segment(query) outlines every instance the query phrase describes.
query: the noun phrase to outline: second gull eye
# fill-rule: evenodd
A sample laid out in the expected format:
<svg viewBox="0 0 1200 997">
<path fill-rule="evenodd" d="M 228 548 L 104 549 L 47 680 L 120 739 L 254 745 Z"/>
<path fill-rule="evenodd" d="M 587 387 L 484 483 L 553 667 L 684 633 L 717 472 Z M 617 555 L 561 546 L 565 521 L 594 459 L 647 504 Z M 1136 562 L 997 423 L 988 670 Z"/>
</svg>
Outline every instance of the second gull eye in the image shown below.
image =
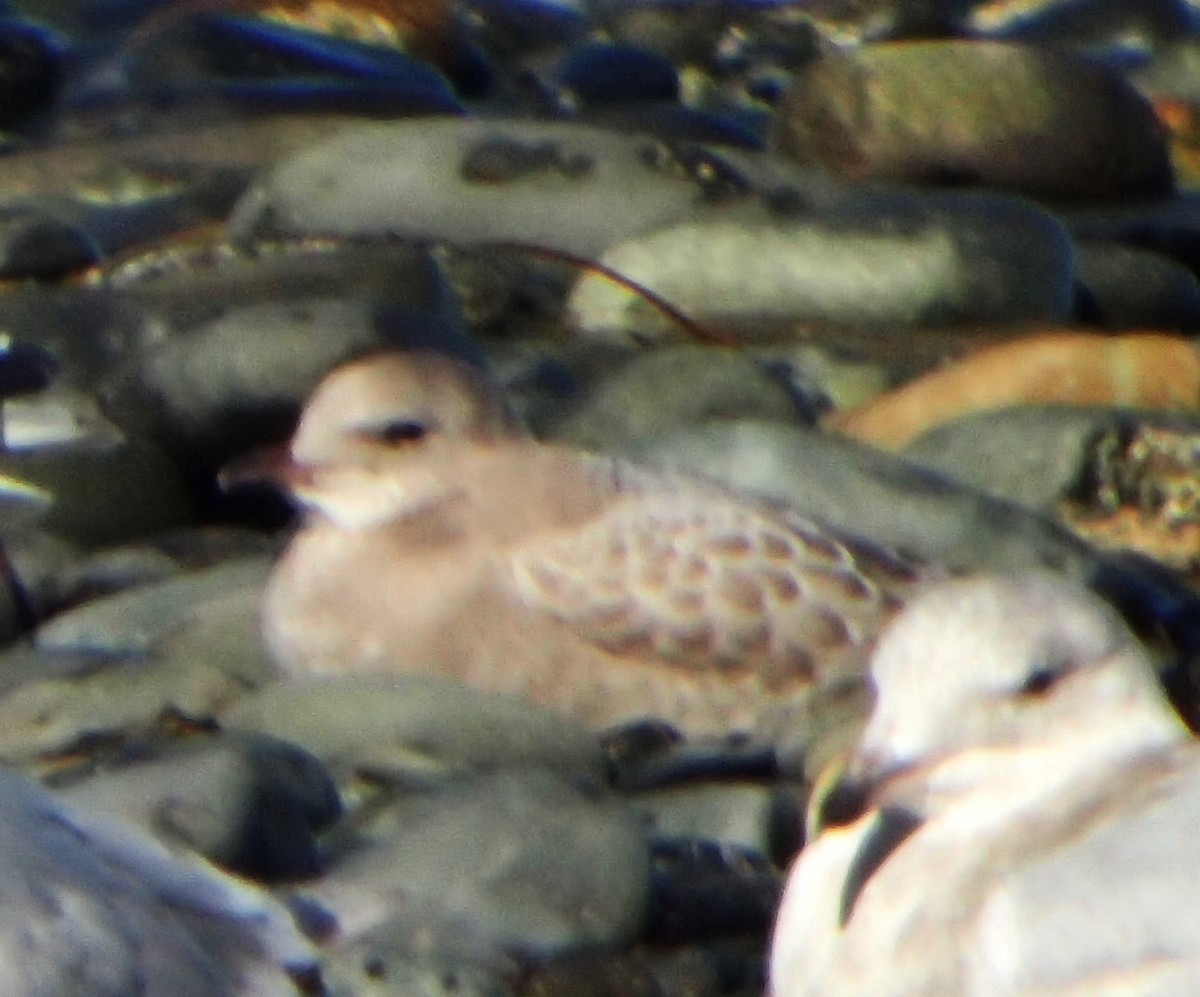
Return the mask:
<svg viewBox="0 0 1200 997">
<path fill-rule="evenodd" d="M 364 435 L 376 441 L 393 446 L 420 440 L 428 434 L 429 428 L 427 424 L 417 420 L 409 419 L 395 419 L 364 430 Z"/>
</svg>

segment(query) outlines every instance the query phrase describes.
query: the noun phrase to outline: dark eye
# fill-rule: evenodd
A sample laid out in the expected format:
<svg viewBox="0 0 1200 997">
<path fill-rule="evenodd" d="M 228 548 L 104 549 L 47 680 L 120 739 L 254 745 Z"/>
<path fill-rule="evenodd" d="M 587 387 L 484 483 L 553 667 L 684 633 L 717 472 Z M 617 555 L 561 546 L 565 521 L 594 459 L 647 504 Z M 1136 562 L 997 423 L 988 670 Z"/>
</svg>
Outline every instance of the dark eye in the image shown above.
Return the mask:
<svg viewBox="0 0 1200 997">
<path fill-rule="evenodd" d="M 373 440 L 389 445 L 397 445 L 420 440 L 427 435 L 428 425 L 419 421 L 407 419 L 399 419 L 383 423 L 365 430 L 364 434 Z"/>
<path fill-rule="evenodd" d="M 1069 669 L 1065 666 L 1053 666 L 1047 665 L 1034 668 L 1026 676 L 1017 691 L 1018 696 L 1025 698 L 1040 698 L 1050 691 L 1056 683 L 1068 673 Z"/>
</svg>

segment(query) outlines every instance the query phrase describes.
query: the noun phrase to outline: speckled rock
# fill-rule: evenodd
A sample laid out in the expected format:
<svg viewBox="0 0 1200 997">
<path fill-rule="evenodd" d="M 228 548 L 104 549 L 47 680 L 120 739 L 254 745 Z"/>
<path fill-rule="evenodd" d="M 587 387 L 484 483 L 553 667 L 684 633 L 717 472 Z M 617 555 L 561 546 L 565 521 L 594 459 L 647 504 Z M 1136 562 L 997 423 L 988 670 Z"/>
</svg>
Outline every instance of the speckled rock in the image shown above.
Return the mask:
<svg viewBox="0 0 1200 997">
<path fill-rule="evenodd" d="M 1166 132 L 1149 105 L 1118 72 L 1074 55 L 1015 44 L 961 41 L 931 41 L 866 45 L 854 52 L 830 50 L 795 77 L 777 118 L 777 147 L 804 163 L 819 164 L 860 179 L 934 183 L 975 183 L 1052 198 L 1075 200 L 1166 194 L 1174 187 Z"/>
<path fill-rule="evenodd" d="M 1033 508 L 1053 510 L 1064 497 L 1084 484 L 1093 445 L 1105 434 L 1128 435 L 1136 424 L 1195 427 L 1199 424 L 1194 416 L 1093 406 L 1046 406 L 1028 405 L 969 416 L 929 430 L 902 448 L 903 456 L 983 490 Z"/>
<path fill-rule="evenodd" d="M 655 140 L 567 123 L 454 119 L 397 122 L 359 126 L 282 162 L 248 192 L 230 221 L 236 239 L 255 233 L 397 235 L 462 243 L 486 241 L 519 242 L 593 256 L 609 245 L 651 225 L 683 217 L 707 196 L 701 172 L 694 176 Z"/>
</svg>

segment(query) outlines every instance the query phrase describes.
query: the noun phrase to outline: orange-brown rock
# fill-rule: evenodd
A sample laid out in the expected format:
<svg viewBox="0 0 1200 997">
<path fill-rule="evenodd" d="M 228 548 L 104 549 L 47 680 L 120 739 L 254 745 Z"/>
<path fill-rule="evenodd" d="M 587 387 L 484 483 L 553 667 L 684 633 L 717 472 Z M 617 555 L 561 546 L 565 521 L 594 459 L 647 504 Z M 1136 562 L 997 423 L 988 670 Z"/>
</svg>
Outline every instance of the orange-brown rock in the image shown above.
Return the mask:
<svg viewBox="0 0 1200 997">
<path fill-rule="evenodd" d="M 1149 333 L 1115 336 L 1077 332 L 1051 332 L 991 346 L 894 389 L 857 408 L 834 415 L 826 424 L 846 434 L 885 448 L 897 448 L 929 427 L 969 413 L 1024 403 L 1101 404 L 1194 410 L 1200 403 L 1200 354 L 1188 338 Z"/>
</svg>

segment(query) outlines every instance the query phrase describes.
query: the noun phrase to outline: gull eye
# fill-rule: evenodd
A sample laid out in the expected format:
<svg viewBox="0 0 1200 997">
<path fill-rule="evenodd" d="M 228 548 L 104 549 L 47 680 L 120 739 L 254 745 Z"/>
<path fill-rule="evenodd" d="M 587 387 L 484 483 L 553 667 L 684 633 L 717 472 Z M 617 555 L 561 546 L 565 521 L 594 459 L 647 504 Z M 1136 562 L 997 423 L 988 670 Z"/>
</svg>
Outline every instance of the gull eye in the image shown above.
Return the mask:
<svg viewBox="0 0 1200 997">
<path fill-rule="evenodd" d="M 425 423 L 411 419 L 396 419 L 363 429 L 363 434 L 370 440 L 392 446 L 397 446 L 420 440 L 428 434 L 429 428 Z"/>
<path fill-rule="evenodd" d="M 1055 665 L 1040 665 L 1030 670 L 1021 683 L 1017 690 L 1017 695 L 1022 698 L 1036 699 L 1044 697 L 1071 669 L 1067 665 L 1057 664 Z"/>
</svg>

